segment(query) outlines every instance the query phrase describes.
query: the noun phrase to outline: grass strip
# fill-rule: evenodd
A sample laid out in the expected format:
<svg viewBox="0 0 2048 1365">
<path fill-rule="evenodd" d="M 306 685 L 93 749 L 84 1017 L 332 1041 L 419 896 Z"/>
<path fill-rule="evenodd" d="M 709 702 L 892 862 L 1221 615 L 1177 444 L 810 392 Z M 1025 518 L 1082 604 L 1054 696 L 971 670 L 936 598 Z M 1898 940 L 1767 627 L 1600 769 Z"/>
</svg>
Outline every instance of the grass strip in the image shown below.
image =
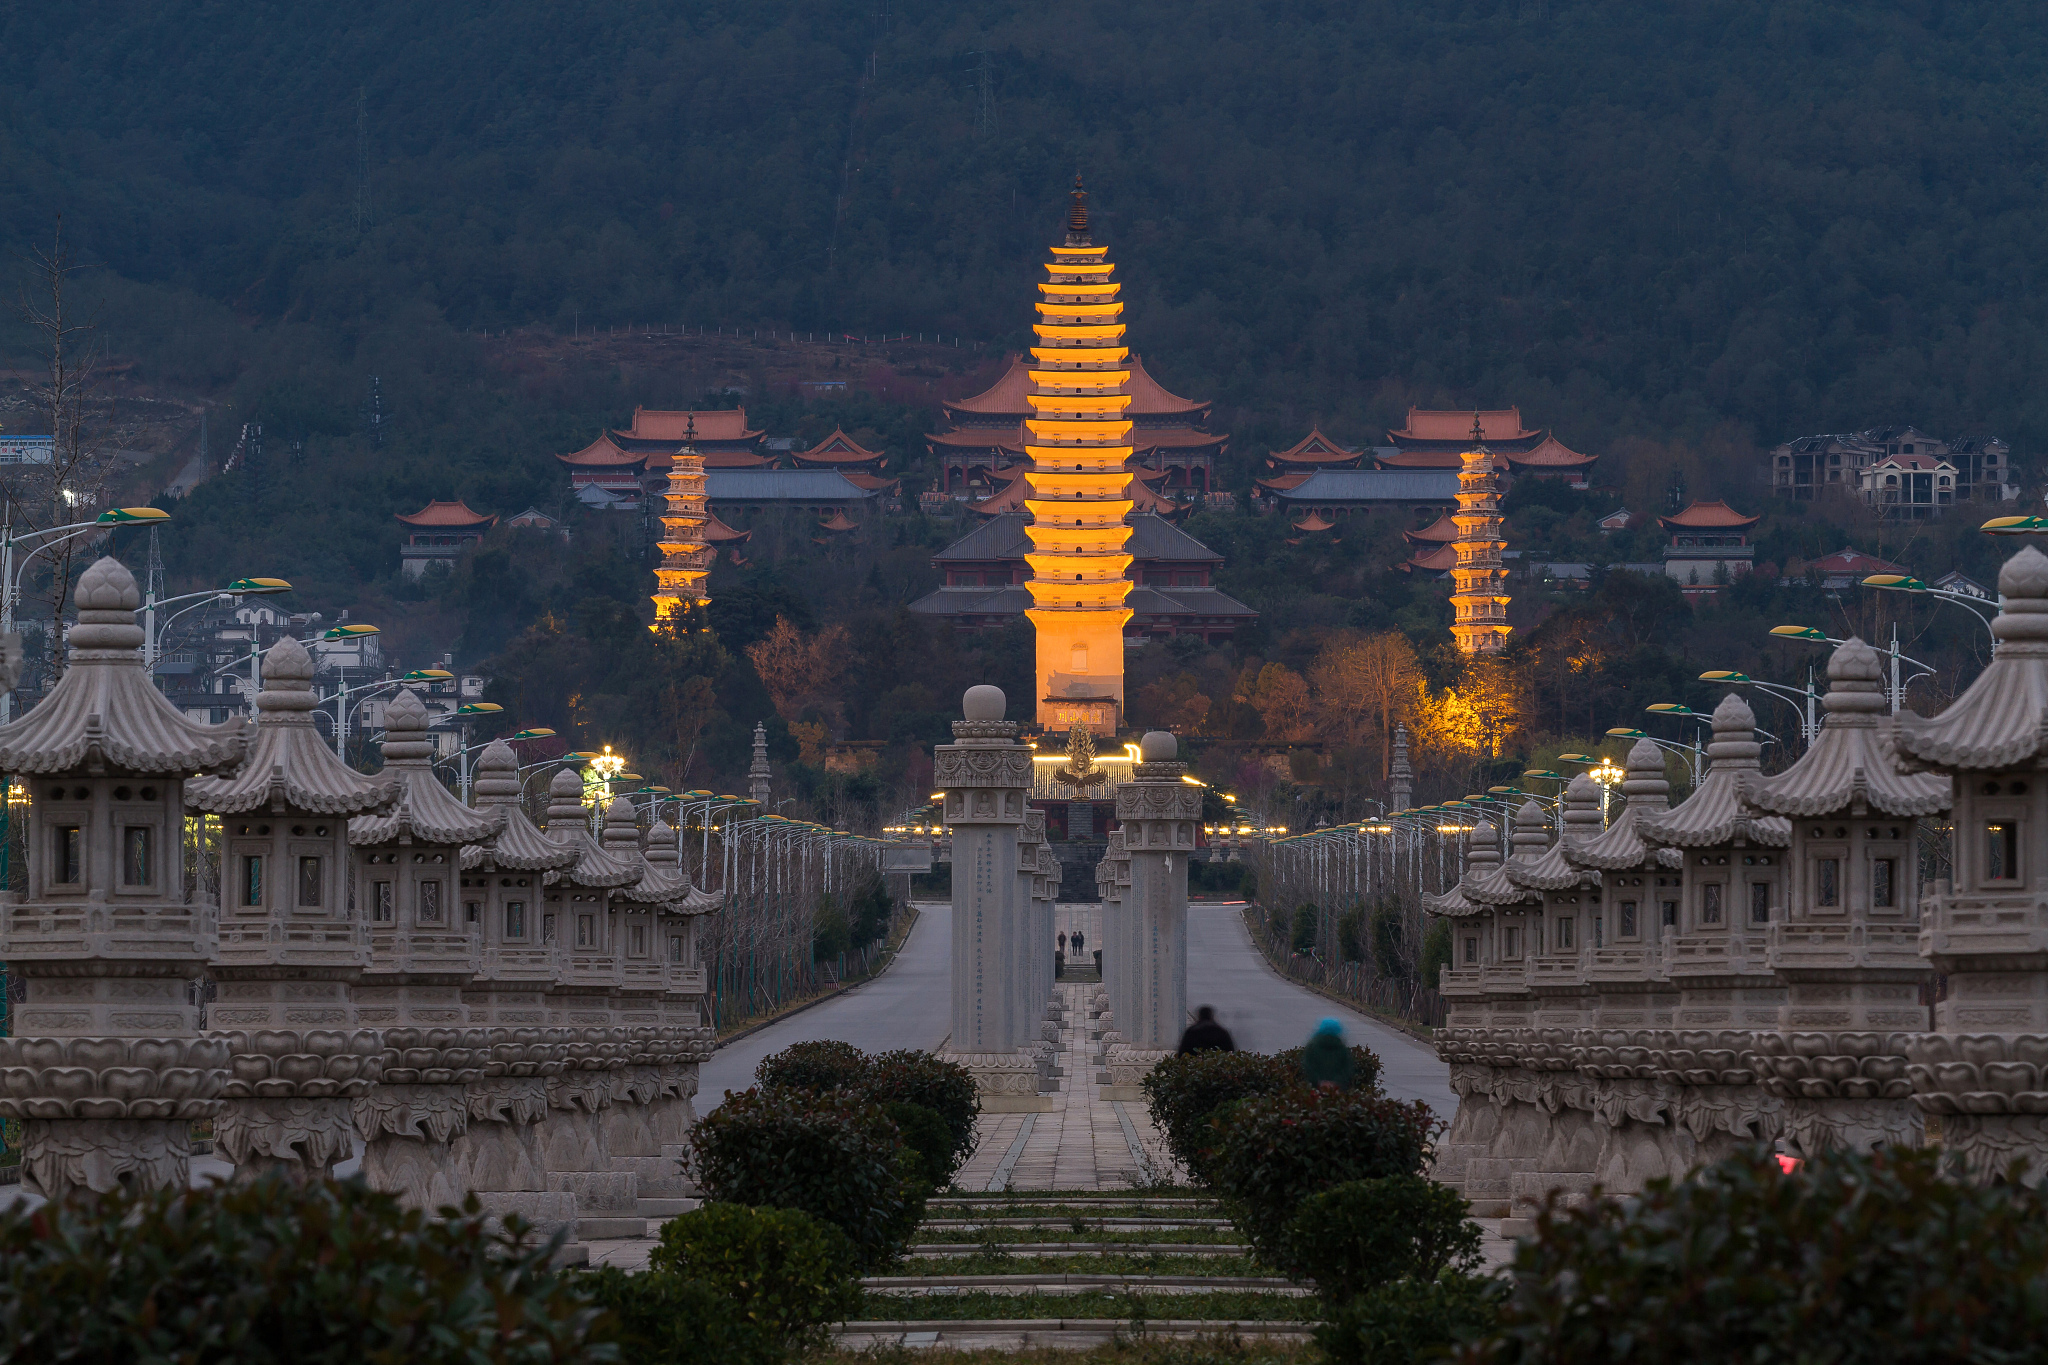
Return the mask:
<svg viewBox="0 0 2048 1365">
<path fill-rule="evenodd" d="M 1167 1341 L 1150 1341 L 1134 1338 L 1107 1345 L 1083 1349 L 1037 1346 L 1014 1350 L 987 1348 L 949 1351 L 939 1358 L 930 1349 L 879 1345 L 855 1350 L 832 1348 L 806 1358 L 810 1365 L 933 1365 L 934 1359 L 943 1359 L 944 1365 L 1319 1365 L 1323 1357 L 1311 1342 L 1246 1338 L 1224 1332 L 1212 1337 Z"/>
<path fill-rule="evenodd" d="M 1249 1256 L 1235 1254 L 1195 1256 L 1155 1253 L 1132 1254 L 1096 1253 L 1070 1256 L 1005 1254 L 997 1257 L 974 1256 L 914 1257 L 905 1261 L 899 1273 L 926 1274 L 1189 1274 L 1221 1276 L 1269 1275 L 1273 1272 Z"/>
<path fill-rule="evenodd" d="M 1038 1243 L 1077 1241 L 1139 1245 L 1164 1242 L 1187 1244 L 1236 1244 L 1241 1236 L 1234 1227 L 1115 1228 L 1108 1231 L 1088 1226 L 1076 1228 L 1072 1222 L 1039 1224 L 1018 1227 L 981 1225 L 947 1228 L 921 1228 L 917 1235 L 920 1242 L 973 1245 L 985 1242 Z"/>
<path fill-rule="evenodd" d="M 860 1320 L 1003 1320 L 1081 1318 L 1139 1322 L 1152 1319 L 1236 1319 L 1266 1321 L 1314 1321 L 1317 1316 L 1317 1299 L 1238 1290 L 1232 1291 L 1165 1295 L 1108 1291 L 1050 1294 L 1013 1294 L 976 1291 L 947 1295 L 864 1292 Z"/>
</svg>

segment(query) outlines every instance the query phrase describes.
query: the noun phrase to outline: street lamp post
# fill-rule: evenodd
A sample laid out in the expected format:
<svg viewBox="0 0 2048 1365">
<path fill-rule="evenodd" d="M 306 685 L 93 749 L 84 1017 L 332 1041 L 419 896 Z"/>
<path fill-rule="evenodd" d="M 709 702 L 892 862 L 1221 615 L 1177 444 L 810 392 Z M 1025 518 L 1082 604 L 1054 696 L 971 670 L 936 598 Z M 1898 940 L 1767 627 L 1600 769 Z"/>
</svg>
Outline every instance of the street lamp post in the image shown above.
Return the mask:
<svg viewBox="0 0 2048 1365">
<path fill-rule="evenodd" d="M 1896 715 L 1903 705 L 1905 687 L 1918 678 L 1935 676 L 1937 670 L 1931 665 L 1902 654 L 1899 648 L 1897 625 L 1893 623 L 1889 648 L 1890 678 L 1890 712 Z M 1827 636 L 1817 628 L 1792 625 L 1781 625 L 1771 629 L 1770 634 L 1777 637 L 1840 646 L 1847 640 Z M 1923 670 L 1902 679 L 1901 663 Z"/>
<path fill-rule="evenodd" d="M 1931 588 L 1919 579 L 1904 574 L 1877 574 L 1861 579 L 1861 586 L 1928 597 L 1962 606 L 1972 618 L 1984 628 L 1995 644 L 1996 638 L 1991 626 L 1991 620 L 1975 608 L 1981 603 L 1975 596 L 1947 589 Z"/>
<path fill-rule="evenodd" d="M 1699 675 L 1700 680 L 1725 685 L 1754 687 L 1794 707 L 1803 745 L 1810 748 L 1818 735 L 1820 723 L 1817 706 L 1817 694 L 1810 668 L 1809 677 L 1804 690 L 1762 681 L 1736 670 L 1708 670 Z M 1776 737 L 1759 729 L 1764 734 L 1775 741 Z"/>
</svg>

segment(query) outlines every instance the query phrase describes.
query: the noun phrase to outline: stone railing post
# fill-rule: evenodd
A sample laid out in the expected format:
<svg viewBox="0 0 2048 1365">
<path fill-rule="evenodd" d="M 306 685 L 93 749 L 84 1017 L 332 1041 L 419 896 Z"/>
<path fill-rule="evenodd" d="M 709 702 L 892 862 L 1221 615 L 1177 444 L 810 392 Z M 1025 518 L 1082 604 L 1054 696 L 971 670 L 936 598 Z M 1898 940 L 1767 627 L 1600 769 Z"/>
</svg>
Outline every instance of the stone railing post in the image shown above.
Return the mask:
<svg viewBox="0 0 2048 1365">
<path fill-rule="evenodd" d="M 1172 1055 L 1189 1020 L 1186 985 L 1188 871 L 1200 818 L 1201 789 L 1182 780 L 1187 765 L 1176 761 L 1178 742 L 1169 732 L 1157 731 L 1143 735 L 1133 780 L 1117 785 L 1115 808 L 1130 862 L 1131 886 L 1124 903 L 1129 971 L 1117 978 L 1126 984 L 1126 999 L 1114 1002 L 1123 1042 L 1108 1051 L 1111 1085 L 1104 1090 L 1105 1099 L 1140 1099 L 1143 1075 L 1162 1058 Z"/>
</svg>

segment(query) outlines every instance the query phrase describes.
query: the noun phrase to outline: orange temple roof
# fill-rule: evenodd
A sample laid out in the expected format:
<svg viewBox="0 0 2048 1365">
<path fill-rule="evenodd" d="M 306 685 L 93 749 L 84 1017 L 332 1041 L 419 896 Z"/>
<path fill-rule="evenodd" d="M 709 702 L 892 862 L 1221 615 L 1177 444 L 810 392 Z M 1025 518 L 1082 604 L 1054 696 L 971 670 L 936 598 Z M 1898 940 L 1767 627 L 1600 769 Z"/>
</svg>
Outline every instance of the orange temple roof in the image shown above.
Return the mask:
<svg viewBox="0 0 2048 1365">
<path fill-rule="evenodd" d="M 1594 464 L 1598 457 L 1575 452 L 1551 435 L 1546 435 L 1542 442 L 1527 452 L 1507 454 L 1507 458 L 1511 466 L 1517 469 L 1524 467 L 1550 469 L 1579 469 Z"/>
<path fill-rule="evenodd" d="M 1017 428 L 970 428 L 946 433 L 927 433 L 925 439 L 935 445 L 976 449 L 997 448 L 1022 455 L 1023 438 L 1021 422 Z"/>
<path fill-rule="evenodd" d="M 792 458 L 800 462 L 832 465 L 851 465 L 885 461 L 883 452 L 869 450 L 859 445 L 841 429 L 835 426 L 834 432 L 817 446 L 802 452 L 792 452 Z"/>
<path fill-rule="evenodd" d="M 1305 532 L 1317 532 L 1326 531 L 1334 528 L 1336 523 L 1323 518 L 1318 513 L 1311 511 L 1302 521 L 1291 523 L 1294 529 Z"/>
<path fill-rule="evenodd" d="M 1421 529 L 1404 531 L 1404 537 L 1411 545 L 1435 547 L 1458 539 L 1460 532 L 1449 515 L 1441 515 L 1436 521 Z"/>
<path fill-rule="evenodd" d="M 1462 453 L 1454 449 L 1433 450 L 1399 450 L 1375 457 L 1376 466 L 1383 469 L 1458 469 L 1462 467 Z"/>
<path fill-rule="evenodd" d="M 720 544 L 725 543 L 743 543 L 751 539 L 751 530 L 740 530 L 730 527 L 714 514 L 707 511 L 705 523 L 696 533 L 699 538 L 708 543 Z"/>
<path fill-rule="evenodd" d="M 635 440 L 681 443 L 689 433 L 693 417 L 695 437 L 700 442 L 751 441 L 761 436 L 763 431 L 747 429 L 745 409 L 698 411 L 652 410 L 636 406 L 630 428 L 617 434 Z"/>
<path fill-rule="evenodd" d="M 1207 433 L 1192 428 L 1177 427 L 1156 429 L 1136 428 L 1130 437 L 1136 450 L 1161 449 L 1200 448 L 1223 445 L 1229 438 L 1229 433 Z"/>
<path fill-rule="evenodd" d="M 1541 433 L 1524 429 L 1518 406 L 1500 410 L 1427 410 L 1411 407 L 1408 413 L 1407 427 L 1399 431 L 1389 430 L 1389 436 L 1397 445 L 1404 440 L 1423 441 L 1470 441 L 1475 414 L 1480 422 L 1483 440 L 1489 442 L 1531 439 Z"/>
<path fill-rule="evenodd" d="M 843 510 L 835 508 L 830 517 L 820 521 L 819 525 L 824 530 L 836 532 L 844 532 L 858 529 L 859 523 L 852 521 L 845 516 Z"/>
<path fill-rule="evenodd" d="M 1448 542 L 1414 555 L 1403 568 L 1408 571 L 1420 570 L 1436 573 L 1446 573 L 1456 566 L 1456 556 L 1455 547 Z"/>
<path fill-rule="evenodd" d="M 419 512 L 411 514 L 395 514 L 397 519 L 404 523 L 418 527 L 487 528 L 497 522 L 497 514 L 483 514 L 468 508 L 461 499 L 450 501 L 433 500 Z"/>
<path fill-rule="evenodd" d="M 839 470 L 841 476 L 856 487 L 867 491 L 894 490 L 900 486 L 901 480 L 870 474 L 856 470 Z"/>
<path fill-rule="evenodd" d="M 1317 429 L 1312 429 L 1308 436 L 1288 450 L 1269 452 L 1268 464 L 1276 468 L 1291 464 L 1333 468 L 1354 466 L 1362 459 L 1359 452 L 1346 450 Z"/>
<path fill-rule="evenodd" d="M 980 394 L 968 398 L 946 401 L 943 406 L 950 412 L 1024 417 L 1032 411 L 1027 397 L 1032 388 L 1026 359 L 1014 353 L 1009 359 L 1009 367 L 994 385 Z M 1139 356 L 1134 354 L 1129 357 L 1130 378 L 1127 386 L 1132 401 L 1124 411 L 1131 416 L 1178 415 L 1197 418 L 1208 411 L 1210 404 L 1183 398 L 1168 391 L 1146 371 Z"/>
<path fill-rule="evenodd" d="M 621 450 L 608 433 L 600 436 L 588 446 L 575 453 L 555 456 L 563 464 L 580 467 L 624 467 L 642 464 L 646 456 Z"/>
<path fill-rule="evenodd" d="M 1670 516 L 1660 517 L 1660 522 L 1668 529 L 1745 529 L 1758 524 L 1761 516 L 1746 516 L 1720 500 L 1704 501 L 1696 500 L 1679 512 Z"/>
<path fill-rule="evenodd" d="M 949 401 L 943 405 L 949 410 L 974 413 L 1010 415 L 1017 414 L 1020 418 L 1031 410 L 1026 396 L 1032 388 L 1023 357 L 1013 353 L 1009 358 L 1009 366 L 995 384 L 980 394 L 967 398 Z"/>
<path fill-rule="evenodd" d="M 1211 405 L 1207 402 L 1198 402 L 1178 396 L 1166 390 L 1147 372 L 1139 355 L 1132 353 L 1129 362 L 1131 376 L 1128 387 L 1133 400 L 1125 412 L 1132 415 L 1205 414 Z"/>
<path fill-rule="evenodd" d="M 1289 492 L 1313 476 L 1308 472 L 1295 472 L 1286 474 L 1280 474 L 1270 478 L 1255 480 L 1259 485 L 1277 492 Z"/>
</svg>

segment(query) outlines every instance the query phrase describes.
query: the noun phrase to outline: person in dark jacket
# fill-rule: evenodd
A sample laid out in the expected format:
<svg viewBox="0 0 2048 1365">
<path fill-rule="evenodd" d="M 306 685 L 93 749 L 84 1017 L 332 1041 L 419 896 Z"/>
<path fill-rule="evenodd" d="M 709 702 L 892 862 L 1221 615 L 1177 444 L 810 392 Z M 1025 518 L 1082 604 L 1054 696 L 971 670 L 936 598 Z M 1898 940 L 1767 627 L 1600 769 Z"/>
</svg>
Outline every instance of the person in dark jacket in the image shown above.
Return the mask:
<svg viewBox="0 0 2048 1365">
<path fill-rule="evenodd" d="M 1213 1007 L 1205 1005 L 1198 1008 L 1196 1021 L 1185 1030 L 1179 1044 L 1178 1055 L 1184 1056 L 1207 1051 L 1235 1051 L 1234 1042 L 1228 1030 L 1215 1020 Z"/>
<path fill-rule="evenodd" d="M 1082 956 L 1084 952 L 1084 935 L 1078 930 L 1069 936 L 1073 952 L 1076 957 Z"/>
<path fill-rule="evenodd" d="M 1310 1085 L 1323 1089 L 1348 1090 L 1354 1079 L 1354 1065 L 1350 1050 L 1345 1041 L 1342 1024 L 1336 1018 L 1326 1017 L 1319 1024 L 1304 1048 L 1301 1065 L 1305 1078 Z"/>
</svg>

